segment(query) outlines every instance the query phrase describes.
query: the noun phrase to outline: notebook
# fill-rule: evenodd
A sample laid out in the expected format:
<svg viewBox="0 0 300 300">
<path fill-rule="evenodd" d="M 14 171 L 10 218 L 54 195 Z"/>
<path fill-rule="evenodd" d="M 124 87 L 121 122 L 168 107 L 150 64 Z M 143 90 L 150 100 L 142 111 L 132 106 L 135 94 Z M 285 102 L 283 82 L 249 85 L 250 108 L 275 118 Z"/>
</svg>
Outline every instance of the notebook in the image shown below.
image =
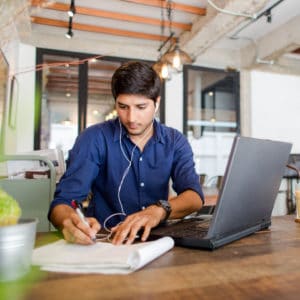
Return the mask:
<svg viewBox="0 0 300 300">
<path fill-rule="evenodd" d="M 165 225 L 154 228 L 151 232 L 151 238 L 156 238 L 164 236 L 170 236 L 175 240 L 175 245 L 194 248 L 199 248 L 214 249 L 249 235 L 263 229 L 268 228 L 271 224 L 271 216 L 273 207 L 285 169 L 286 164 L 291 150 L 292 144 L 284 142 L 236 136 L 234 140 L 226 168 L 222 184 L 215 209 L 212 215 L 208 219 L 201 216 L 190 217 L 180 220 L 170 220 Z"/>
</svg>

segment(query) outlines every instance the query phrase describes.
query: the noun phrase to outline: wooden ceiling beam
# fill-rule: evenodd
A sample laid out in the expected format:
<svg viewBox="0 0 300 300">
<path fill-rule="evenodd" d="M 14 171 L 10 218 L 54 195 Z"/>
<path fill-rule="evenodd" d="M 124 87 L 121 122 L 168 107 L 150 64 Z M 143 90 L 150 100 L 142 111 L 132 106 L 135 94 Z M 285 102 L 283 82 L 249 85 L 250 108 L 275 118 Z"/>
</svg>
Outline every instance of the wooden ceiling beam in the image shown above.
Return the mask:
<svg viewBox="0 0 300 300">
<path fill-rule="evenodd" d="M 195 6 L 188 5 L 180 3 L 175 3 L 177 2 L 172 1 L 172 9 L 176 10 L 181 11 L 187 12 L 193 14 L 204 16 L 206 15 L 206 8 L 203 8 Z M 163 3 L 163 7 L 166 8 L 167 6 L 167 1 L 165 0 L 125 0 L 126 2 L 130 2 L 138 4 L 151 6 L 160 7 Z"/>
<path fill-rule="evenodd" d="M 120 21 L 139 23 L 157 26 L 161 26 L 162 25 L 167 28 L 169 27 L 169 22 L 165 21 L 163 25 L 161 20 L 156 18 L 143 17 L 139 16 L 120 13 L 112 12 L 96 9 L 87 8 L 79 6 L 76 6 L 76 14 L 80 14 L 90 16 L 112 19 Z M 32 0 L 31 3 L 32 6 L 41 6 L 45 8 L 50 9 L 67 12 L 70 9 L 68 4 L 53 2 L 49 2 L 49 3 L 45 0 Z M 192 26 L 191 24 L 179 22 L 172 21 L 172 27 L 180 29 L 186 31 L 190 31 Z"/>
<path fill-rule="evenodd" d="M 73 23 L 73 24 L 72 28 L 78 30 L 91 32 L 107 34 L 112 35 L 123 36 L 132 38 L 152 40 L 161 41 L 165 41 L 167 37 L 159 35 L 139 32 L 111 28 L 100 26 L 91 25 L 78 23 Z M 68 28 L 68 22 L 64 21 L 51 19 L 47 18 L 33 16 L 31 17 L 32 23 L 43 25 L 53 26 L 65 28 Z M 173 42 L 175 42 L 175 38 L 173 38 Z"/>
</svg>

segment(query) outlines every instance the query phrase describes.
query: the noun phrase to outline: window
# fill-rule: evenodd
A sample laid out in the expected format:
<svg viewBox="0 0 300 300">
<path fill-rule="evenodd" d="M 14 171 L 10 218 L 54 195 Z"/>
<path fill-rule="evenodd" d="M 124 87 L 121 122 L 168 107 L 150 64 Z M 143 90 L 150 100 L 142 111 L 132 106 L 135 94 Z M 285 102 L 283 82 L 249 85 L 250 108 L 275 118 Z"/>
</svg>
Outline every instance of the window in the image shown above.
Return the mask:
<svg viewBox="0 0 300 300">
<path fill-rule="evenodd" d="M 184 66 L 184 131 L 188 138 L 193 149 L 196 166 L 196 170 L 198 174 L 206 174 L 209 182 L 217 176 L 223 176 L 234 136 L 240 132 L 239 109 L 239 72 L 228 71 L 191 66 Z"/>
<path fill-rule="evenodd" d="M 64 152 L 64 157 L 67 158 L 68 152 L 73 145 L 75 140 L 78 135 L 84 128 L 116 116 L 114 109 L 115 102 L 111 93 L 111 78 L 115 70 L 126 60 L 121 58 L 114 58 L 78 53 L 46 49 L 37 49 L 37 65 L 41 66 L 41 72 L 37 72 L 36 91 L 36 109 L 35 142 L 34 149 L 60 149 Z M 161 105 L 159 117 L 163 122 L 164 110 L 163 105 Z M 162 90 L 162 100 L 164 97 L 164 87 Z"/>
</svg>

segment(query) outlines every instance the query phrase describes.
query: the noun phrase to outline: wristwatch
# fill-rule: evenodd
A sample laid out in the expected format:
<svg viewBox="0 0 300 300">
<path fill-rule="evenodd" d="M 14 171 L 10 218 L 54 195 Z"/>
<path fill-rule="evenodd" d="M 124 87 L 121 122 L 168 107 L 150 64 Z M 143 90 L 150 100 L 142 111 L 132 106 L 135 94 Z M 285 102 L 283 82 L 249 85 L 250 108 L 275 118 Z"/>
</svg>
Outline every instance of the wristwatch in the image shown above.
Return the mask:
<svg viewBox="0 0 300 300">
<path fill-rule="evenodd" d="M 166 214 L 165 218 L 161 221 L 163 222 L 166 221 L 169 217 L 171 213 L 172 209 L 170 204 L 169 201 L 165 200 L 160 200 L 154 204 L 156 205 L 163 208 L 165 210 Z"/>
</svg>

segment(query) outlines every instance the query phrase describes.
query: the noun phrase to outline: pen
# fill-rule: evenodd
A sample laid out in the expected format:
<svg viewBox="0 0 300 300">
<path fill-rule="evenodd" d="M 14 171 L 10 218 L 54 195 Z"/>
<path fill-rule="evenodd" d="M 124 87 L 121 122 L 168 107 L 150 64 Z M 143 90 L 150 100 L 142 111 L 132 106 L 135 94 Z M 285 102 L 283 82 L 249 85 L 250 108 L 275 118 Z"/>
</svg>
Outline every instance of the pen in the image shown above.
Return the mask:
<svg viewBox="0 0 300 300">
<path fill-rule="evenodd" d="M 90 226 L 89 224 L 85 218 L 85 217 L 81 208 L 81 204 L 79 204 L 76 200 L 72 200 L 71 203 L 72 206 L 75 210 L 77 214 L 81 220 L 85 225 L 89 227 Z M 96 242 L 96 236 L 92 237 L 91 238 L 93 242 Z"/>
</svg>

